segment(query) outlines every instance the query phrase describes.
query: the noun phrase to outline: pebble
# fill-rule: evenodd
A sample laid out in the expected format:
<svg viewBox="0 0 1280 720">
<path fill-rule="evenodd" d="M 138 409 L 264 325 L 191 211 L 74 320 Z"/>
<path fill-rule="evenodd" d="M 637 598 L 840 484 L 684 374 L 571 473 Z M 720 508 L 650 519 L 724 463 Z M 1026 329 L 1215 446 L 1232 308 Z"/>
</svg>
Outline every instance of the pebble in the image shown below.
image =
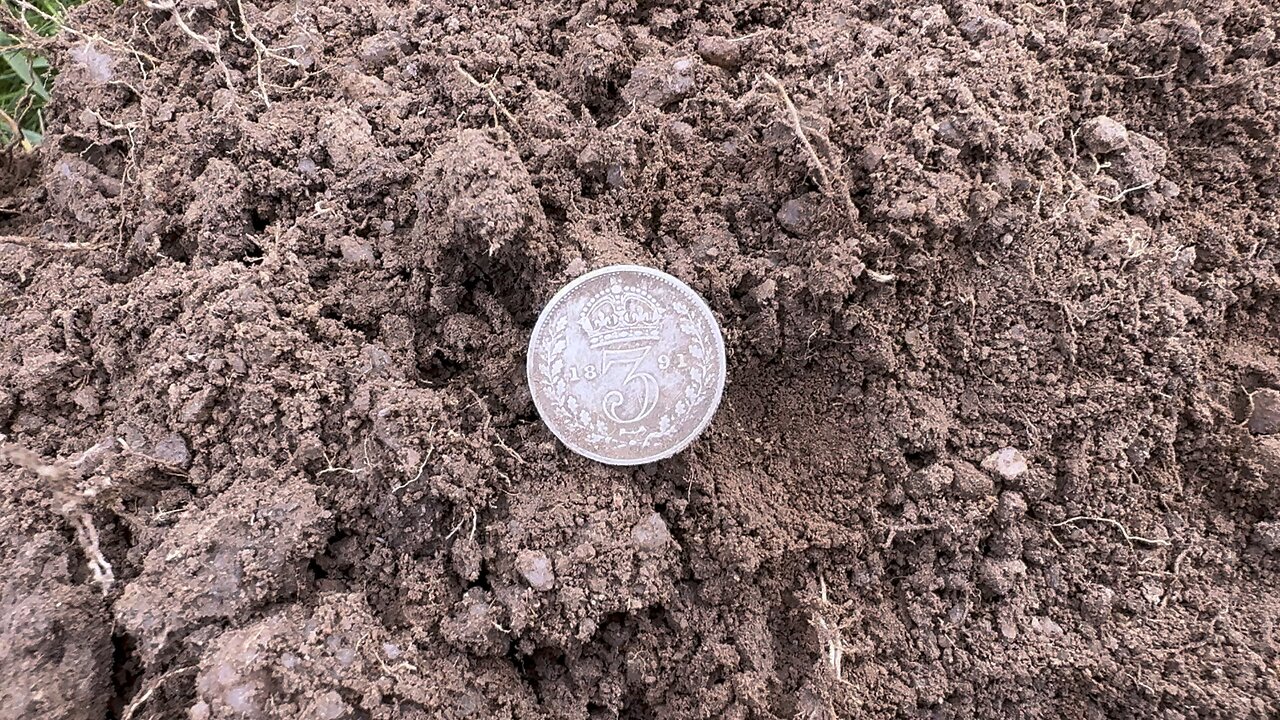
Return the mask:
<svg viewBox="0 0 1280 720">
<path fill-rule="evenodd" d="M 182 468 L 188 467 L 191 462 L 191 455 L 185 440 L 179 433 L 171 433 L 156 443 L 151 452 L 152 457 L 162 462 Z"/>
<path fill-rule="evenodd" d="M 358 238 L 348 236 L 341 239 L 339 244 L 343 262 L 355 265 L 376 265 L 376 258 L 371 244 Z"/>
<path fill-rule="evenodd" d="M 402 39 L 397 32 L 384 32 L 369 37 L 362 41 L 358 49 L 359 57 L 366 69 L 376 70 L 384 67 L 395 61 L 401 53 L 400 47 Z"/>
<path fill-rule="evenodd" d="M 1008 482 L 1016 479 L 1028 470 L 1027 461 L 1020 451 L 1012 447 L 1005 447 L 993 453 L 983 460 L 982 467 L 990 472 L 994 473 Z"/>
<path fill-rule="evenodd" d="M 659 550 L 672 539 L 666 523 L 659 513 L 654 512 L 642 520 L 633 527 L 631 533 L 632 541 L 641 551 L 654 552 Z"/>
<path fill-rule="evenodd" d="M 812 228 L 817 211 L 817 200 L 812 193 L 785 201 L 776 214 L 776 218 L 781 226 L 789 233 L 796 235 L 808 235 Z"/>
<path fill-rule="evenodd" d="M 114 78 L 114 58 L 98 50 L 91 41 L 75 46 L 70 50 L 69 55 L 73 60 L 84 68 L 86 75 L 93 85 L 104 86 Z"/>
<path fill-rule="evenodd" d="M 1266 388 L 1254 391 L 1251 397 L 1251 410 L 1248 421 L 1248 427 L 1251 432 L 1261 435 L 1271 435 L 1280 433 L 1280 391 Z"/>
<path fill-rule="evenodd" d="M 612 52 L 620 48 L 622 44 L 621 40 L 617 35 L 607 32 L 601 32 L 593 38 L 594 43 L 601 49 Z"/>
<path fill-rule="evenodd" d="M 350 714 L 352 709 L 335 690 L 330 690 L 320 695 L 316 700 L 311 711 L 312 716 L 321 720 L 337 720 Z"/>
<path fill-rule="evenodd" d="M 544 552 L 526 549 L 519 552 L 516 561 L 516 568 L 535 591 L 546 591 L 552 589 L 555 584 L 555 576 L 550 560 Z"/>
<path fill-rule="evenodd" d="M 1064 631 L 1060 624 L 1047 616 L 1035 616 L 1031 618 L 1030 625 L 1032 630 L 1051 639 L 1059 639 L 1063 637 Z"/>
</svg>

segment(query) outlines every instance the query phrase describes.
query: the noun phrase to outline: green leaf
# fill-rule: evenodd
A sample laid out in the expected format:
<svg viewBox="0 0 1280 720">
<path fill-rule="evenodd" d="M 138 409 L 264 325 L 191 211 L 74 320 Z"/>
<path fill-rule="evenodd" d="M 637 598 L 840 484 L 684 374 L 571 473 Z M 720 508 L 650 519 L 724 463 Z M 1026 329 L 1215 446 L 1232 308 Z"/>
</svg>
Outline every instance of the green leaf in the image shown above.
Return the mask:
<svg viewBox="0 0 1280 720">
<path fill-rule="evenodd" d="M 8 52 L 3 54 L 3 59 L 29 90 L 41 99 L 47 102 L 50 98 L 42 76 L 49 66 L 45 58 L 38 58 L 33 61 L 21 52 Z"/>
</svg>

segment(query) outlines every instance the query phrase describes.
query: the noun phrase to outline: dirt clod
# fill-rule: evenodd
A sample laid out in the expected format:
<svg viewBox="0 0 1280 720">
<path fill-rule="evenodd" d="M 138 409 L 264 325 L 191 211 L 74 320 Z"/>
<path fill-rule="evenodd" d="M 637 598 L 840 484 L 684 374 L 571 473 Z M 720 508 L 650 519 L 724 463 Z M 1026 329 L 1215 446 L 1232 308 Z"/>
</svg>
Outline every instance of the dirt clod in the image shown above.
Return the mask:
<svg viewBox="0 0 1280 720">
<path fill-rule="evenodd" d="M 302 481 L 277 479 L 270 493 L 264 495 L 256 484 L 239 484 L 221 495 L 207 508 L 178 523 L 176 532 L 147 555 L 140 575 L 126 585 L 115 606 L 116 617 L 124 629 L 138 639 L 140 652 L 147 661 L 153 661 L 194 629 L 206 623 L 235 617 L 288 595 L 298 587 L 298 577 L 327 534 L 328 514 L 316 504 L 314 489 Z"/>
<path fill-rule="evenodd" d="M 974 499 L 988 497 L 994 493 L 994 483 L 990 476 L 967 461 L 955 460 L 950 463 L 954 473 L 952 487 L 957 496 L 963 498 Z"/>
<path fill-rule="evenodd" d="M 1253 533 L 1253 541 L 1260 547 L 1269 552 L 1276 553 L 1280 553 L 1280 521 L 1261 521 L 1254 526 Z"/>
<path fill-rule="evenodd" d="M 55 533 L 41 533 L 19 547 L 5 567 L 10 568 L 0 585 L 0 718 L 7 720 L 52 717 L 89 720 L 106 716 L 112 648 L 109 628 L 105 621 L 102 599 L 91 587 L 74 581 L 68 563 L 71 548 Z"/>
<path fill-rule="evenodd" d="M 1081 127 L 1080 137 L 1091 152 L 1098 154 L 1103 154 L 1117 151 L 1128 146 L 1129 142 L 1128 132 L 1124 125 L 1106 116 L 1099 116 L 1088 121 Z"/>
<path fill-rule="evenodd" d="M 693 59 L 685 57 L 673 60 L 659 59 L 642 61 L 633 68 L 629 79 L 623 91 L 623 97 L 632 102 L 644 103 L 661 108 L 669 105 L 688 96 L 696 86 L 695 63 Z"/>
<path fill-rule="evenodd" d="M 724 68 L 735 68 L 742 62 L 742 51 L 741 44 L 730 39 L 716 36 L 704 36 L 697 41 L 697 53 L 710 64 Z"/>
</svg>

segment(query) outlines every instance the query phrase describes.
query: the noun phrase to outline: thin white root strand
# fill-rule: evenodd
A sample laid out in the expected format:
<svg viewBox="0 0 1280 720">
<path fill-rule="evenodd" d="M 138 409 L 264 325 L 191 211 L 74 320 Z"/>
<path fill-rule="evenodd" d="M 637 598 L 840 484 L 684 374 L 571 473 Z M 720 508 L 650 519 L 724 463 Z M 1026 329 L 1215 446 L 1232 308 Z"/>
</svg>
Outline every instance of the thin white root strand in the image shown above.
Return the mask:
<svg viewBox="0 0 1280 720">
<path fill-rule="evenodd" d="M 221 71 L 228 89 L 235 89 L 232 74 L 222 57 L 219 37 L 211 39 L 195 31 L 190 27 L 177 7 L 175 0 L 146 0 L 145 4 L 149 9 L 169 12 L 180 29 L 189 37 L 213 56 L 215 63 Z"/>
<path fill-rule="evenodd" d="M 461 63 L 455 60 L 454 65 L 455 70 L 470 84 L 486 93 L 487 96 L 498 112 L 499 111 L 517 133 L 522 133 L 523 129 L 520 123 L 497 97 L 492 88 L 495 79 L 482 83 L 461 66 Z"/>
<path fill-rule="evenodd" d="M 825 645 L 826 662 L 837 681 L 843 681 L 843 667 L 844 645 L 841 629 L 838 625 L 827 620 L 822 613 L 814 611 L 814 620 L 820 631 L 820 639 Z M 819 600 L 824 608 L 831 607 L 824 576 L 819 575 Z"/>
<path fill-rule="evenodd" d="M 190 666 L 169 671 L 157 678 L 148 686 L 146 690 L 133 699 L 123 712 L 120 720 L 132 720 L 136 713 L 166 681 L 175 676 L 197 670 L 198 666 Z"/>
<path fill-rule="evenodd" d="M 819 183 L 826 194 L 841 203 L 851 223 L 856 224 L 858 220 L 858 212 L 852 200 L 848 185 L 841 179 L 834 179 L 827 165 L 819 155 L 809 138 L 799 112 L 782 82 L 769 73 L 763 73 L 763 77 L 775 90 L 785 107 L 792 130 L 808 156 L 818 176 Z"/>
<path fill-rule="evenodd" d="M 1161 539 L 1149 538 L 1131 534 L 1124 524 L 1111 518 L 1095 516 L 1082 516 L 1071 517 L 1049 526 L 1052 527 L 1060 527 L 1086 521 L 1099 522 L 1111 525 L 1120 530 L 1125 540 L 1130 543 L 1134 542 L 1157 546 L 1170 546 L 1170 541 Z"/>
<path fill-rule="evenodd" d="M 90 569 L 95 581 L 101 589 L 104 596 L 109 594 L 115 580 L 112 566 L 102 554 L 99 545 L 99 537 L 95 526 L 89 513 L 83 512 L 72 518 L 77 537 L 86 555 Z"/>
</svg>

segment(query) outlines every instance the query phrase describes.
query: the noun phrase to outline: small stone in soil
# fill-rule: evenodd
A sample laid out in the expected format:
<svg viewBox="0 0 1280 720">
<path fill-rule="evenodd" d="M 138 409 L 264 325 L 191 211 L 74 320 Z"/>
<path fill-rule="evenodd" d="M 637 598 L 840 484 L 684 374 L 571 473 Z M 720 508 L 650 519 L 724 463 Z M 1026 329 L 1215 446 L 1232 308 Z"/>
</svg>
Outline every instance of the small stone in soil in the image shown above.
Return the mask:
<svg viewBox="0 0 1280 720">
<path fill-rule="evenodd" d="M 516 565 L 517 569 L 533 589 L 540 591 L 546 591 L 552 589 L 555 583 L 555 576 L 550 560 L 544 552 L 532 550 L 522 550 L 517 554 Z"/>
<path fill-rule="evenodd" d="M 1252 395 L 1252 407 L 1248 421 L 1248 427 L 1251 432 L 1262 435 L 1271 435 L 1280 433 L 1280 391 L 1264 388 L 1255 391 Z"/>
<path fill-rule="evenodd" d="M 352 237 L 343 237 L 340 242 L 340 246 L 343 262 L 358 265 L 376 265 L 376 258 L 372 247 L 368 242 Z"/>
<path fill-rule="evenodd" d="M 1088 121 L 1081 127 L 1080 136 L 1090 151 L 1096 154 L 1102 154 L 1116 151 L 1129 145 L 1128 132 L 1124 125 L 1113 119 L 1106 116 L 1098 116 Z"/>
<path fill-rule="evenodd" d="M 156 443 L 151 452 L 152 457 L 162 462 L 182 468 L 188 467 L 192 459 L 185 439 L 179 433 L 171 433 Z"/>
<path fill-rule="evenodd" d="M 806 235 L 811 231 L 817 210 L 817 198 L 812 194 L 808 194 L 785 201 L 776 214 L 776 218 L 781 226 L 788 232 L 794 235 Z"/>
<path fill-rule="evenodd" d="M 983 460 L 982 467 L 990 472 L 994 473 L 1008 482 L 1016 479 L 1028 470 L 1027 461 L 1020 451 L 1011 447 L 1005 447 L 993 453 Z"/>
<path fill-rule="evenodd" d="M 671 538 L 667 525 L 661 515 L 655 512 L 639 522 L 633 528 L 631 534 L 633 542 L 639 549 L 648 552 L 654 552 L 660 550 Z"/>
<path fill-rule="evenodd" d="M 106 85 L 114 78 L 114 58 L 97 50 L 94 44 L 90 42 L 74 46 L 69 53 L 72 59 L 83 67 L 89 80 L 96 85 Z"/>
<path fill-rule="evenodd" d="M 335 720 L 346 716 L 351 712 L 352 708 L 344 702 L 336 691 L 330 690 L 317 697 L 311 714 L 320 720 Z"/>
</svg>

